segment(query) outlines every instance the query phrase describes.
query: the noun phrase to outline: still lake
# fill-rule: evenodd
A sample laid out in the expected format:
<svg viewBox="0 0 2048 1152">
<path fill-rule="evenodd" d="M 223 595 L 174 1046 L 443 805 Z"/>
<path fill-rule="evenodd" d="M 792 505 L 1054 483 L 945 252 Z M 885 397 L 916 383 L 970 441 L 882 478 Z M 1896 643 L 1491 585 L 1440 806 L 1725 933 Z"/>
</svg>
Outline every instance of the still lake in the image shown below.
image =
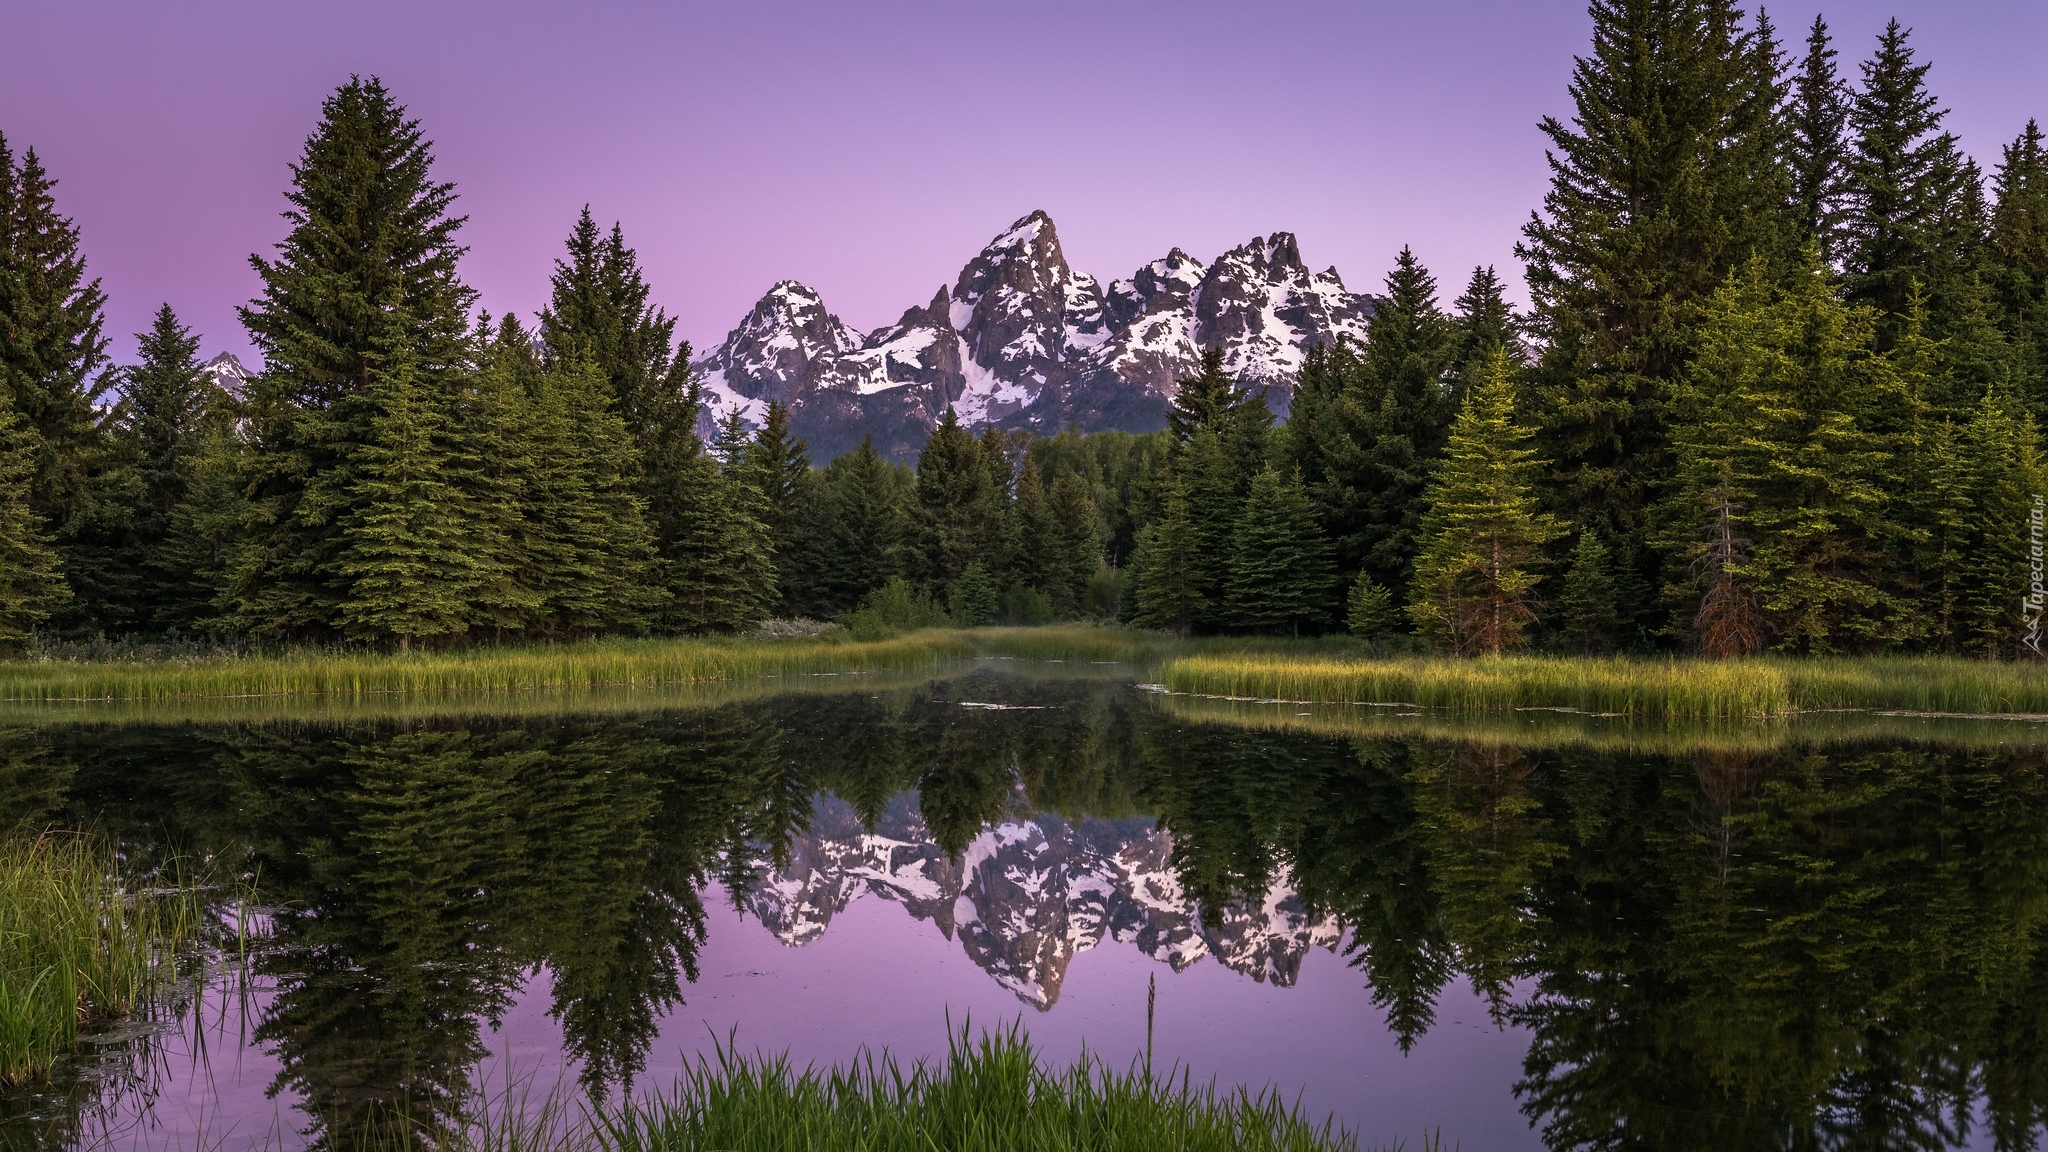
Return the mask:
<svg viewBox="0 0 2048 1152">
<path fill-rule="evenodd" d="M 1468 726 L 1396 711 L 1230 705 L 1155 694 L 1129 668 L 982 662 L 937 675 L 848 677 L 685 695 L 237 715 L 43 710 L 0 719 L 0 824 L 91 826 L 119 839 L 136 869 L 203 856 L 255 885 L 251 940 L 195 966 L 153 1018 L 107 1031 L 45 1091 L 0 1095 L 0 1148 L 348 1147 L 383 1116 L 448 1117 L 484 1096 L 656 1092 L 721 1042 L 826 1064 L 869 1046 L 912 1058 L 944 1053 L 950 1029 L 1020 1022 L 1051 1060 L 1093 1052 L 1122 1067 L 1146 1051 L 1148 984 L 1157 983 L 1153 1060 L 1229 1086 L 1275 1086 L 1377 1144 L 1441 1134 L 1460 1148 L 2033 1148 L 2048 1106 L 2048 730 L 2037 724 L 1854 718 L 1689 733 L 1538 714 Z"/>
</svg>

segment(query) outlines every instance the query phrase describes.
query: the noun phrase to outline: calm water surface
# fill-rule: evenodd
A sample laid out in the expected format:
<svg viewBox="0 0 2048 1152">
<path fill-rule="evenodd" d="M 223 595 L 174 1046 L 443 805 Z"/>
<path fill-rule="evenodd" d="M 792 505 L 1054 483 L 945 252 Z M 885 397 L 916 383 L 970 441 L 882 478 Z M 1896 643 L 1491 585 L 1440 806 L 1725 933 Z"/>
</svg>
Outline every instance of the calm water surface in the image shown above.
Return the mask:
<svg viewBox="0 0 2048 1152">
<path fill-rule="evenodd" d="M 648 1092 L 721 1041 L 823 1063 L 881 1046 L 911 1057 L 944 1052 L 949 1028 L 1018 1020 L 1054 1059 L 1095 1051 L 1120 1066 L 1145 1050 L 1147 980 L 1158 980 L 1155 1058 L 1229 1085 L 1274 1085 L 1377 1142 L 1441 1132 L 1462 1148 L 2034 1148 L 2048 1104 L 2048 746 L 2039 729 L 1834 731 L 1671 738 L 1309 730 L 1284 710 L 1237 716 L 1143 691 L 1124 677 L 1027 674 L 984 667 L 912 685 L 867 685 L 706 705 L 402 719 L 42 722 L 0 729 L 0 822 L 94 824 L 121 838 L 139 868 L 173 855 L 208 855 L 253 878 L 264 907 L 252 953 L 192 971 L 154 1021 L 108 1032 L 45 1093 L 0 1097 L 0 1147 L 355 1147 L 399 1117 L 439 1120 L 503 1092 Z"/>
</svg>

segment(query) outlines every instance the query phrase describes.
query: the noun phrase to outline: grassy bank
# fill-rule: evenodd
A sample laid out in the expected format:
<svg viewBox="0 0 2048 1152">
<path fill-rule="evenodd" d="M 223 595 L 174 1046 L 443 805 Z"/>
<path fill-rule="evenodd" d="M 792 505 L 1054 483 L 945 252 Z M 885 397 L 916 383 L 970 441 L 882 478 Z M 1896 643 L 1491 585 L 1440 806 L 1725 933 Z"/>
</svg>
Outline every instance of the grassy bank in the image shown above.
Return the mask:
<svg viewBox="0 0 2048 1152">
<path fill-rule="evenodd" d="M 1174 692 L 1253 699 L 1342 703 L 1401 703 L 1473 714 L 1494 714 L 1539 707 L 1660 720 L 1721 721 L 1789 716 L 1804 712 L 1843 709 L 1975 715 L 2048 713 L 2048 667 L 1935 657 L 1807 660 L 1768 658 L 1726 661 L 1669 659 L 1514 657 L 1462 660 L 1436 658 L 1372 659 L 1304 655 L 1202 652 L 1171 659 L 1161 671 L 1161 683 Z"/>
<path fill-rule="evenodd" d="M 1329 1152 L 1357 1149 L 1356 1138 L 1327 1122 L 1315 1124 L 1276 1090 L 1225 1092 L 1180 1076 L 1151 1076 L 1138 1068 L 1120 1073 L 1092 1056 L 1060 1069 L 1041 1063 L 1022 1030 L 1014 1026 L 972 1040 L 957 1035 L 945 1060 L 907 1069 L 885 1054 L 822 1070 L 794 1070 L 785 1057 L 743 1057 L 726 1048 L 688 1067 L 673 1088 L 576 1116 L 558 1095 L 538 1107 L 514 1095 L 471 1108 L 469 1131 L 434 1134 L 420 1146 L 462 1149 L 522 1149 L 567 1152 L 1002 1152 L 1026 1149 L 1041 1152 Z"/>
<path fill-rule="evenodd" d="M 663 640 L 612 640 L 546 646 L 484 647 L 443 652 L 388 653 L 311 650 L 287 655 L 214 657 L 185 661 L 84 662 L 11 662 L 0 665 L 0 701 L 159 700 L 213 697 L 306 696 L 357 698 L 376 695 L 635 688 L 674 684 L 934 666 L 974 656 L 977 648 L 961 633 L 934 631 L 871 642 L 854 642 L 831 637 L 780 639 L 702 638 Z"/>
<path fill-rule="evenodd" d="M 81 1028 L 135 1011 L 167 973 L 177 951 L 200 930 L 203 916 L 196 887 L 188 883 L 142 892 L 127 891 L 111 878 L 116 863 L 110 850 L 88 837 L 52 834 L 32 838 L 18 835 L 0 839 L 0 1086 L 17 1085 L 46 1075 L 56 1059 L 75 1048 Z"/>
</svg>

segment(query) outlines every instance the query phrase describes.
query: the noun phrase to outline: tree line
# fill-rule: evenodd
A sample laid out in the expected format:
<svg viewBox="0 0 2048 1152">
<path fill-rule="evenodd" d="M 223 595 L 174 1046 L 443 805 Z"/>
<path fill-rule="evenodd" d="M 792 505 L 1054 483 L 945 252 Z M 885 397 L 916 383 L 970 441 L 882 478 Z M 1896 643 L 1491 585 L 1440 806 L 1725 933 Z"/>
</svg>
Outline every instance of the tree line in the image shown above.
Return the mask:
<svg viewBox="0 0 2048 1152">
<path fill-rule="evenodd" d="M 375 78 L 336 90 L 292 171 L 286 236 L 269 257 L 251 257 L 263 289 L 240 313 L 265 367 L 234 392 L 201 370 L 198 340 L 166 305 L 127 366 L 109 367 L 100 292 L 36 153 L 0 156 L 0 642 L 45 635 L 227 636 L 392 645 L 742 630 L 773 616 L 842 619 L 858 629 L 1109 617 L 1178 631 L 1310 634 L 1346 629 L 1382 647 L 1454 650 L 1939 651 L 2013 657 L 2028 647 L 2029 513 L 2047 486 L 2037 421 L 2048 406 L 2048 153 L 2030 121 L 1987 178 L 1948 131 L 1905 28 L 1892 21 L 1850 79 L 1820 18 L 1795 54 L 1767 21 L 1719 0 L 1597 0 L 1592 47 L 1574 69 L 1571 118 L 1545 118 L 1552 186 L 1519 243 L 1533 306 L 1519 315 L 1494 269 L 1481 266 L 1447 307 L 1423 262 L 1402 250 L 1362 342 L 1310 349 L 1281 419 L 1211 351 L 1174 393 L 1168 429 L 1150 435 L 967 431 L 947 412 L 910 468 L 863 446 L 820 466 L 774 403 L 759 424 L 708 421 L 673 319 L 657 308 L 624 232 L 580 215 L 534 321 L 486 315 L 459 274 L 461 223 L 420 127 Z"/>
</svg>

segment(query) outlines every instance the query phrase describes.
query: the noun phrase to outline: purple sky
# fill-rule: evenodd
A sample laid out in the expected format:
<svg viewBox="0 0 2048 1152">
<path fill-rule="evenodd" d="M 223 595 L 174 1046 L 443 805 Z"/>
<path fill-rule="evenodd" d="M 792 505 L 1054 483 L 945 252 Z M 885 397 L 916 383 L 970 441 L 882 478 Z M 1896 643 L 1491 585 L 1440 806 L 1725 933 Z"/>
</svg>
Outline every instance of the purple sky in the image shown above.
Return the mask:
<svg viewBox="0 0 2048 1152">
<path fill-rule="evenodd" d="M 232 309 L 256 291 L 246 257 L 280 237 L 283 187 L 323 96 L 352 72 L 379 75 L 423 123 L 469 217 L 467 275 L 492 311 L 538 309 L 551 262 L 579 206 L 624 223 L 662 303 L 700 347 L 716 342 L 776 278 L 802 279 L 850 324 L 870 329 L 923 302 L 990 238 L 1033 207 L 1050 212 L 1076 269 L 1119 277 L 1176 245 L 1205 260 L 1259 233 L 1293 230 L 1312 266 L 1336 264 L 1353 290 L 1376 290 L 1398 247 L 1410 242 L 1453 294 L 1474 262 L 1512 266 L 1511 243 L 1545 186 L 1539 115 L 1569 112 L 1564 85 L 1589 29 L 1581 0 L 1378 2 L 929 4 L 840 2 L 481 4 L 356 0 L 348 5 L 7 0 L 0 24 L 0 126 L 16 149 L 33 144 L 59 179 L 60 206 L 82 223 L 91 269 L 105 280 L 117 356 L 165 299 L 204 334 L 206 351 L 248 351 Z M 1988 164 L 2031 114 L 2048 118 L 2048 5 L 2035 0 L 1849 0 L 1824 7 L 1852 68 L 1890 14 L 1907 21 L 1964 146 Z M 1789 39 L 1800 39 L 1817 6 L 1806 0 L 1771 10 Z"/>
</svg>

